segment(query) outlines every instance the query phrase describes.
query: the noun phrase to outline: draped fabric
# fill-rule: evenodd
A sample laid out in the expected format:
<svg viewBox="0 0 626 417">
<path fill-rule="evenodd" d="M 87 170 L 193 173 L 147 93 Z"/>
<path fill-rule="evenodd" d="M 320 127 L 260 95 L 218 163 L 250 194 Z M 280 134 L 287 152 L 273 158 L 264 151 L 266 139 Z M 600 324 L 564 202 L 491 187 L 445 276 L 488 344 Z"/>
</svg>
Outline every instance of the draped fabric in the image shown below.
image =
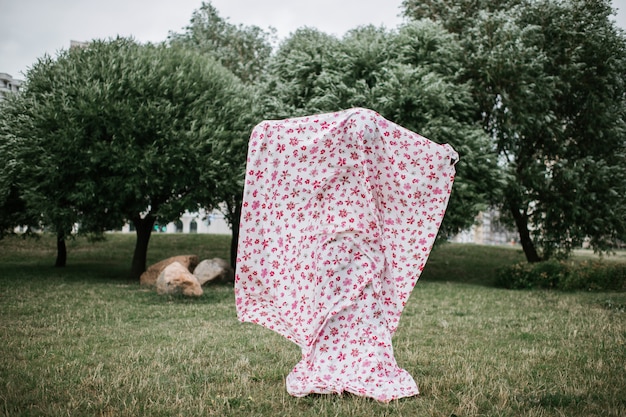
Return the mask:
<svg viewBox="0 0 626 417">
<path fill-rule="evenodd" d="M 345 391 L 386 402 L 394 399 L 418 394 L 418 389 L 411 375 L 396 364 L 391 341 L 403 309 L 423 269 L 443 218 L 453 184 L 457 154 L 449 145 L 440 145 L 385 119 L 374 111 L 358 108 L 339 112 L 281 120 L 260 122 L 250 137 L 237 258 L 235 293 L 239 320 L 259 324 L 280 334 L 297 344 L 302 349 L 302 358 L 285 380 L 290 395 L 303 396 L 312 393 L 341 393 Z"/>
</svg>

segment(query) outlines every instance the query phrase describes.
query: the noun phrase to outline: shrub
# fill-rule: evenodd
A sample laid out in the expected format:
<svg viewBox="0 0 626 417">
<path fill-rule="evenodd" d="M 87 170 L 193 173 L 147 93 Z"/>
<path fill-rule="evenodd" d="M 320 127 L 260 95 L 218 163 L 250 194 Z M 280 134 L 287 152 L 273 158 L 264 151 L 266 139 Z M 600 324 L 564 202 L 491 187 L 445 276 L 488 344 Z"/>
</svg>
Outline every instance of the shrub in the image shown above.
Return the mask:
<svg viewBox="0 0 626 417">
<path fill-rule="evenodd" d="M 598 261 L 584 261 L 586 262 L 575 263 L 570 266 L 570 272 L 563 281 L 559 283 L 559 288 L 565 290 L 577 290 L 600 291 L 609 290 L 618 291 L 622 291 L 626 290 L 626 265 L 618 263 L 609 263 Z"/>
<path fill-rule="evenodd" d="M 498 286 L 511 289 L 533 289 L 538 288 L 547 289 L 601 291 L 626 291 L 626 264 L 597 261 L 570 262 L 550 260 L 537 263 L 518 263 L 498 270 L 496 282 Z"/>
<path fill-rule="evenodd" d="M 556 288 L 560 281 L 564 280 L 564 275 L 568 273 L 562 262 L 551 260 L 537 263 L 532 263 L 522 262 L 506 267 L 500 269 L 497 274 L 497 285 L 505 288 L 516 289 L 551 288 Z"/>
</svg>

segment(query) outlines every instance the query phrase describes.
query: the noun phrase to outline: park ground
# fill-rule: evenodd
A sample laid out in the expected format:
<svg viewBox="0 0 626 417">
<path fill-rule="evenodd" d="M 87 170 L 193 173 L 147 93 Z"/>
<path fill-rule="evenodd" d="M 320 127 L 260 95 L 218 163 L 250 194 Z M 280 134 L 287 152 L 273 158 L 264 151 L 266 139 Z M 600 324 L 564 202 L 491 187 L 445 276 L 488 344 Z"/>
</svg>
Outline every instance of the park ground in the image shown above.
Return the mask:
<svg viewBox="0 0 626 417">
<path fill-rule="evenodd" d="M 445 416 L 625 416 L 626 406 L 626 292 L 608 292 L 533 290 L 509 290 L 495 287 L 497 269 L 524 260 L 520 248 L 448 244 L 435 249 L 407 305 L 393 341 L 397 362 L 414 376 L 420 388 L 420 396 L 383 403 L 347 394 L 293 398 L 285 390 L 284 379 L 301 356 L 296 346 L 266 328 L 237 322 L 232 285 L 217 285 L 206 288 L 203 296 L 196 299 L 160 295 L 127 279 L 134 242 L 133 235 L 111 234 L 103 243 L 79 239 L 68 243 L 68 267 L 54 269 L 55 241 L 45 236 L 37 241 L 14 238 L 0 240 L 0 416 Z M 176 254 L 197 254 L 202 259 L 228 256 L 229 236 L 211 235 L 156 235 L 151 238 L 149 264 Z M 606 258 L 605 262 L 626 262 L 625 252 Z M 574 255 L 577 259 L 594 258 L 593 254 L 581 250 Z"/>
</svg>

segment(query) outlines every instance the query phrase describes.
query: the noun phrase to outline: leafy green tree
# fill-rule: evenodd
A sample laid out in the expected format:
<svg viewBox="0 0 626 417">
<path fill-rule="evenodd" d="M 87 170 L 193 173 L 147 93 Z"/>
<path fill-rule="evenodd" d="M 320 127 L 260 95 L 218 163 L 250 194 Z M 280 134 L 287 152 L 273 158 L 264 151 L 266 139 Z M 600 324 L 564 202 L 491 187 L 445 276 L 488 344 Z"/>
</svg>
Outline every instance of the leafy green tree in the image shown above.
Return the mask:
<svg viewBox="0 0 626 417">
<path fill-rule="evenodd" d="M 268 73 L 265 81 L 263 94 L 270 118 L 279 118 L 299 116 L 322 111 L 326 108 L 325 103 L 315 103 L 315 99 L 326 98 L 332 100 L 339 91 L 343 90 L 347 87 L 341 83 L 339 69 L 335 64 L 337 60 L 335 56 L 340 45 L 340 41 L 335 37 L 312 28 L 302 28 L 295 31 L 290 37 L 283 41 L 268 65 Z M 329 86 L 334 84 L 338 89 L 334 91 Z"/>
<path fill-rule="evenodd" d="M 499 187 L 495 154 L 491 151 L 489 140 L 473 117 L 474 107 L 469 88 L 459 79 L 463 51 L 456 39 L 439 26 L 428 22 L 423 22 L 404 26 L 395 31 L 369 26 L 353 29 L 341 40 L 312 29 L 300 29 L 281 45 L 270 65 L 266 95 L 274 98 L 272 110 L 277 118 L 361 106 L 373 109 L 391 120 L 437 141 L 450 143 L 461 153 L 461 161 L 457 166 L 457 178 L 447 213 L 440 234 L 444 238 L 470 226 L 478 212 L 486 207 Z"/>
<path fill-rule="evenodd" d="M 202 2 L 201 7 L 193 13 L 191 20 L 183 33 L 170 33 L 169 42 L 174 45 L 179 44 L 200 51 L 213 57 L 246 83 L 250 84 L 259 80 L 264 71 L 272 52 L 272 43 L 275 37 L 275 30 L 271 29 L 265 30 L 257 26 L 236 25 L 221 17 L 217 9 L 209 2 Z"/>
<path fill-rule="evenodd" d="M 11 111 L 15 97 L 10 95 L 6 100 L 0 103 L 0 225 L 0 239 L 12 233 L 16 227 L 26 227 L 26 233 L 31 232 L 39 226 L 39 217 L 28 212 L 20 183 L 22 168 L 18 157 L 20 145 L 19 140 L 9 129 L 10 124 L 9 119 L 15 115 Z"/>
<path fill-rule="evenodd" d="M 272 52 L 272 44 L 275 39 L 274 29 L 265 30 L 257 26 L 233 25 L 220 16 L 216 8 L 210 3 L 203 2 L 200 8 L 194 12 L 189 24 L 182 33 L 170 33 L 168 41 L 172 46 L 188 48 L 212 57 L 218 61 L 246 84 L 249 92 L 244 111 L 249 120 L 259 121 L 265 116 L 258 97 L 257 86 L 263 75 Z M 223 182 L 213 195 L 205 203 L 199 204 L 209 208 L 217 197 L 222 201 L 221 209 L 232 229 L 231 250 L 231 264 L 235 266 L 246 159 L 248 133 L 234 138 L 220 155 L 221 162 L 226 165 L 231 175 L 229 181 Z"/>
<path fill-rule="evenodd" d="M 61 159 L 52 165 L 52 170 L 44 175 L 39 170 L 45 164 L 50 164 L 50 155 L 44 153 L 33 138 L 37 131 L 33 123 L 34 107 L 28 95 L 21 94 L 12 96 L 2 105 L 2 115 L 3 121 L 1 137 L 3 151 L 4 165 L 2 169 L 2 177 L 6 182 L 2 188 L 8 192 L 5 206 L 6 212 L 3 223 L 4 229 L 19 226 L 27 226 L 29 231 L 33 228 L 48 230 L 56 234 L 57 240 L 57 254 L 55 266 L 65 266 L 67 255 L 65 241 L 72 235 L 78 214 L 75 207 L 67 196 L 71 180 L 59 183 L 54 187 L 50 187 L 45 195 L 37 191 L 45 188 L 45 181 L 53 182 L 59 179 L 67 166 L 73 162 L 69 153 L 60 152 Z M 39 119 L 39 125 L 51 129 L 50 142 L 51 146 L 58 146 L 53 125 L 58 123 L 57 110 L 49 108 L 36 115 Z M 53 124 L 43 122 L 46 117 L 52 114 Z M 85 227 L 81 230 L 87 234 L 92 231 Z M 96 215 L 91 210 L 88 215 Z"/>
<path fill-rule="evenodd" d="M 407 17 L 434 19 L 458 36 L 465 51 L 465 77 L 472 87 L 472 94 L 478 106 L 474 115 L 494 142 L 499 154 L 499 161 L 506 171 L 506 187 L 499 205 L 506 217 L 517 229 L 528 261 L 533 262 L 554 256 L 564 256 L 587 239 L 596 251 L 606 251 L 626 235 L 626 138 L 625 120 L 626 44 L 623 32 L 618 30 L 610 19 L 610 1 L 503 0 L 495 2 L 463 0 L 417 2 L 406 0 L 404 4 Z"/>
<path fill-rule="evenodd" d="M 252 126 L 245 116 L 248 93 L 240 81 L 212 58 L 189 49 L 165 45 L 139 44 L 129 39 L 120 38 L 107 41 L 95 40 L 86 47 L 62 51 L 55 60 L 47 57 L 38 61 L 27 74 L 24 91 L 20 96 L 20 122 L 11 127 L 14 134 L 23 141 L 21 163 L 28 166 L 23 185 L 30 209 L 42 213 L 44 225 L 55 230 L 59 236 L 67 236 L 74 224 L 79 223 L 82 232 L 100 232 L 130 221 L 136 227 L 137 239 L 131 269 L 132 277 L 137 278 L 145 269 L 148 244 L 155 223 L 166 223 L 179 217 L 185 210 L 199 208 L 199 201 L 209 207 L 221 201 L 215 197 L 220 184 L 231 180 L 230 165 L 221 158 L 229 152 L 232 141 L 248 134 Z"/>
<path fill-rule="evenodd" d="M 398 52 L 399 62 L 388 71 L 387 79 L 376 94 L 379 99 L 381 111 L 393 120 L 440 143 L 449 143 L 459 152 L 460 160 L 457 166 L 457 174 L 447 213 L 439 235 L 443 238 L 449 238 L 472 225 L 478 213 L 494 202 L 502 189 L 502 182 L 495 152 L 487 136 L 473 117 L 475 106 L 469 86 L 461 77 L 463 68 L 462 59 L 465 53 L 456 39 L 436 24 L 422 22 L 403 26 L 394 40 L 394 47 Z"/>
<path fill-rule="evenodd" d="M 623 31 L 618 30 L 610 18 L 612 12 L 609 1 L 571 1 L 562 4 L 544 0 L 532 8 L 523 9 L 521 25 L 536 24 L 541 29 L 540 48 L 548 58 L 544 70 L 555 81 L 555 94 L 549 110 L 553 118 L 550 128 L 541 132 L 542 138 L 535 146 L 543 146 L 547 169 L 545 183 L 538 187 L 538 197 L 531 223 L 537 224 L 540 217 L 542 226 L 538 238 L 545 257 L 560 254 L 580 245 L 586 238 L 597 251 L 605 251 L 626 240 L 626 40 Z"/>
<path fill-rule="evenodd" d="M 474 21 L 483 13 L 491 13 L 509 10 L 522 4 L 525 0 L 403 0 L 402 5 L 404 11 L 404 15 L 415 20 L 428 19 L 442 23 L 446 29 L 452 33 L 461 33 L 473 25 Z"/>
</svg>

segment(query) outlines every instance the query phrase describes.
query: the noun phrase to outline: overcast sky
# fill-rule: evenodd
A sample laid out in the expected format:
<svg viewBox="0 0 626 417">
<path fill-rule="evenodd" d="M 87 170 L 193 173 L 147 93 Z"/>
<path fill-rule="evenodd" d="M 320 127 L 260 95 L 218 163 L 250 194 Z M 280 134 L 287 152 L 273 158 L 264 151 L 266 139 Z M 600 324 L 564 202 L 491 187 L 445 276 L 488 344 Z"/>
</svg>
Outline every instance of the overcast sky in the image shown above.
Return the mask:
<svg viewBox="0 0 626 417">
<path fill-rule="evenodd" d="M 189 22 L 193 11 L 201 6 L 202 0 L 0 0 L 0 71 L 21 79 L 28 68 L 46 53 L 54 57 L 59 49 L 68 49 L 70 40 L 84 41 L 120 36 L 132 36 L 140 42 L 158 42 L 166 39 L 169 32 L 181 32 Z M 265 28 L 276 27 L 279 38 L 284 38 L 298 28 L 305 26 L 314 27 L 324 32 L 341 36 L 348 30 L 364 24 L 382 25 L 392 29 L 403 21 L 400 16 L 402 0 L 213 0 L 212 4 L 216 7 L 222 17 L 234 24 L 255 25 Z M 617 20 L 619 26 L 626 29 L 626 0 L 613 0 L 613 6 L 619 9 Z"/>
</svg>

